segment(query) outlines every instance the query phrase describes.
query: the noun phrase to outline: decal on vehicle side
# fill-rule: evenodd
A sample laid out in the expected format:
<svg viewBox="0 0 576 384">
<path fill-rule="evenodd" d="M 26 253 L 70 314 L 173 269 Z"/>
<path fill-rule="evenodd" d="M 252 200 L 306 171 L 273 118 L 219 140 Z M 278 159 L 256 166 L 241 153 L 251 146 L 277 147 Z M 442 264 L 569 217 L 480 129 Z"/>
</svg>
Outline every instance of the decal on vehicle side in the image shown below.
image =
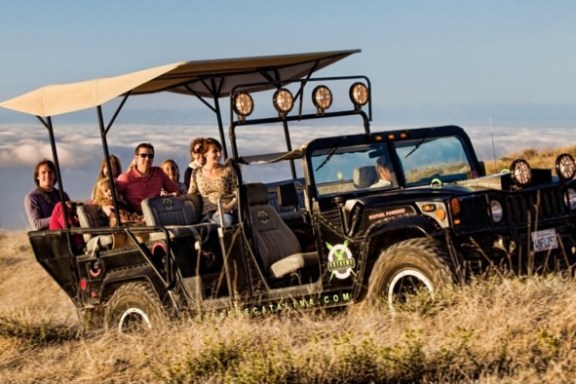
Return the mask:
<svg viewBox="0 0 576 384">
<path fill-rule="evenodd" d="M 331 272 L 330 280 L 334 277 L 341 280 L 346 279 L 351 275 L 355 275 L 353 268 L 355 268 L 355 261 L 349 248 L 347 246 L 348 242 L 347 240 L 342 244 L 331 245 L 330 243 L 326 243 L 326 245 L 329 250 L 327 268 L 329 272 Z"/>
<path fill-rule="evenodd" d="M 326 294 L 316 298 L 311 297 L 287 300 L 261 305 L 256 305 L 243 308 L 242 309 L 238 308 L 234 309 L 217 311 L 216 313 L 221 317 L 225 317 L 231 314 L 251 316 L 256 316 L 303 310 L 315 308 L 325 308 L 348 304 L 353 302 L 351 292 L 342 292 L 338 293 Z"/>
</svg>

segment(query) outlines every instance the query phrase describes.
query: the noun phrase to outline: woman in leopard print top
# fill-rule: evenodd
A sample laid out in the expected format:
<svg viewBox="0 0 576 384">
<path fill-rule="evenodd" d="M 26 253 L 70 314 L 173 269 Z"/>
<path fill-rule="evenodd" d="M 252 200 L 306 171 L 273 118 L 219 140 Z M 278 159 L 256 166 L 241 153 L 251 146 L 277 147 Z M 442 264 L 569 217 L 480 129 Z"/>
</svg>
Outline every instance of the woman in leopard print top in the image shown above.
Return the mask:
<svg viewBox="0 0 576 384">
<path fill-rule="evenodd" d="M 234 212 L 236 209 L 236 197 L 222 200 L 222 221 L 218 209 L 218 201 L 222 195 L 234 194 L 237 184 L 237 180 L 231 167 L 227 167 L 221 163 L 222 153 L 222 145 L 215 139 L 211 138 L 207 138 L 204 143 L 203 148 L 203 156 L 205 160 L 205 164 L 200 168 L 195 169 L 192 174 L 188 191 L 191 194 L 197 193 L 201 195 L 203 206 L 203 214 L 210 220 L 214 222 L 225 226 L 230 225 L 235 221 Z"/>
</svg>

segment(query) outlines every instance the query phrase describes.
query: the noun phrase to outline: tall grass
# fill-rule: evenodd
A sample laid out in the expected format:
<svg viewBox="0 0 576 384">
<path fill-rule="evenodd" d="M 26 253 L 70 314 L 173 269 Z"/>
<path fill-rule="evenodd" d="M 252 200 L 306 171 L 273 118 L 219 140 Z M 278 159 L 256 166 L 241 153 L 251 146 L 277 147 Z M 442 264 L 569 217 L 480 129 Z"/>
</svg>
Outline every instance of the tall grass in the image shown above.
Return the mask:
<svg viewBox="0 0 576 384">
<path fill-rule="evenodd" d="M 524 277 L 493 275 L 473 280 L 470 284 L 440 293 L 434 303 L 418 297 L 413 311 L 390 313 L 387 308 L 358 304 L 337 313 L 292 313 L 288 315 L 252 318 L 238 317 L 203 319 L 183 319 L 143 335 L 100 334 L 95 336 L 81 336 L 74 306 L 68 298 L 34 260 L 24 232 L 0 232 L 0 381 L 8 383 L 59 383 L 63 382 L 84 383 L 397 383 L 572 383 L 576 373 L 576 284 L 572 278 L 555 275 Z"/>
</svg>

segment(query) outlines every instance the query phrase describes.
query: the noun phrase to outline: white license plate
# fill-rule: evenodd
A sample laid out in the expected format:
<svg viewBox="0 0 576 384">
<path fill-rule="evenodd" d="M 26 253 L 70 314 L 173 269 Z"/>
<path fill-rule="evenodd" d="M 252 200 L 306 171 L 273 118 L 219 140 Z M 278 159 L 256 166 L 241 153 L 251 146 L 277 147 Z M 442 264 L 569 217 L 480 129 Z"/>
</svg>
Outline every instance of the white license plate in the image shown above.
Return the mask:
<svg viewBox="0 0 576 384">
<path fill-rule="evenodd" d="M 534 232 L 533 231 L 531 235 L 533 244 L 534 251 L 538 252 L 545 251 L 558 248 L 558 243 L 555 229 L 549 229 L 547 230 L 543 230 Z"/>
</svg>

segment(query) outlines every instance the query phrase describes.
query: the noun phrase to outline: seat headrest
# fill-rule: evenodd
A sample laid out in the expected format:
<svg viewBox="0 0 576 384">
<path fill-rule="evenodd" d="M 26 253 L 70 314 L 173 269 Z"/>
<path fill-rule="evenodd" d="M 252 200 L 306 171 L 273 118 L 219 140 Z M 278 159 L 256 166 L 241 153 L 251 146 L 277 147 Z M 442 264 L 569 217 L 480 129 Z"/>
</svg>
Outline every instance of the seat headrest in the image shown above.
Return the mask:
<svg viewBox="0 0 576 384">
<path fill-rule="evenodd" d="M 142 208 L 144 217 L 146 224 L 151 226 L 156 225 L 189 225 L 197 223 L 201 220 L 200 211 L 201 213 L 201 203 L 198 195 L 185 194 L 177 196 L 166 196 L 149 198 L 142 201 Z"/>
<path fill-rule="evenodd" d="M 378 176 L 376 172 L 375 166 L 364 166 L 355 169 L 353 175 L 353 182 L 356 188 L 362 189 L 363 188 L 368 188 L 378 180 Z"/>
<path fill-rule="evenodd" d="M 95 204 L 78 204 L 76 210 L 79 220 L 80 227 L 87 228 L 91 228 L 107 226 L 109 225 L 109 220 L 105 213 L 104 213 L 99 205 Z"/>
<path fill-rule="evenodd" d="M 261 205 L 265 205 L 269 203 L 268 194 L 268 189 L 266 185 L 262 183 L 250 183 L 245 185 L 247 194 L 248 205 L 250 206 Z"/>
<path fill-rule="evenodd" d="M 280 207 L 287 207 L 298 206 L 299 202 L 295 184 L 292 182 L 289 183 L 281 184 L 276 187 L 276 191 L 278 203 Z"/>
</svg>

